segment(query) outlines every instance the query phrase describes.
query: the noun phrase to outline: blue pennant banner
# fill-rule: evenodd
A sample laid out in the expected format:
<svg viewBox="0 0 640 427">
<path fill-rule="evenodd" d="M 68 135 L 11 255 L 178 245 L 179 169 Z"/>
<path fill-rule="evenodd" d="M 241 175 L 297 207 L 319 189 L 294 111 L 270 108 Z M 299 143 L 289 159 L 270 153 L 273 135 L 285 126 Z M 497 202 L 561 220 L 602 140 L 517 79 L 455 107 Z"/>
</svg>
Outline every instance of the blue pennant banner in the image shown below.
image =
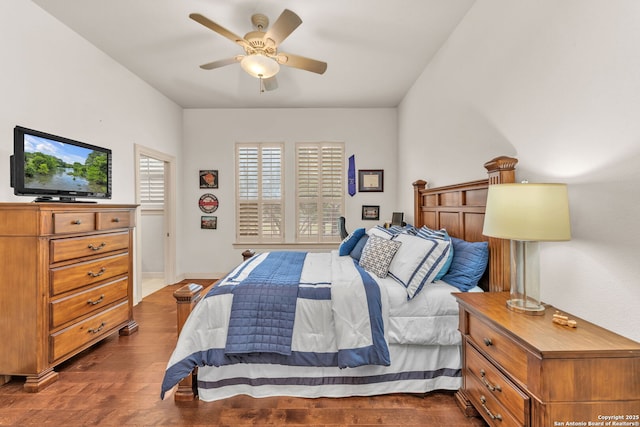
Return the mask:
<svg viewBox="0 0 640 427">
<path fill-rule="evenodd" d="M 348 194 L 353 197 L 356 193 L 356 189 L 355 166 L 355 157 L 356 156 L 352 155 L 349 157 L 348 174 Z"/>
</svg>

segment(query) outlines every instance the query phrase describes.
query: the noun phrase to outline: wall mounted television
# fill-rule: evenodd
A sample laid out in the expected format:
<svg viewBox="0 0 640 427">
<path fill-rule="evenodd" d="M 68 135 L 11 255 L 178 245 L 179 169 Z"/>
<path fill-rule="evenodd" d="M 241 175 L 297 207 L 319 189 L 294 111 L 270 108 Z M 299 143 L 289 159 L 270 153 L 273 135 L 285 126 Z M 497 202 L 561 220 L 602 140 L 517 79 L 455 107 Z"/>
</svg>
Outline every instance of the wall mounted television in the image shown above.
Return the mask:
<svg viewBox="0 0 640 427">
<path fill-rule="evenodd" d="M 14 129 L 14 153 L 11 157 L 11 185 L 14 189 L 14 195 L 35 196 L 35 201 L 62 202 L 82 202 L 75 198 L 104 199 L 111 199 L 112 171 L 112 153 L 110 149 L 26 128 L 17 125 Z"/>
</svg>

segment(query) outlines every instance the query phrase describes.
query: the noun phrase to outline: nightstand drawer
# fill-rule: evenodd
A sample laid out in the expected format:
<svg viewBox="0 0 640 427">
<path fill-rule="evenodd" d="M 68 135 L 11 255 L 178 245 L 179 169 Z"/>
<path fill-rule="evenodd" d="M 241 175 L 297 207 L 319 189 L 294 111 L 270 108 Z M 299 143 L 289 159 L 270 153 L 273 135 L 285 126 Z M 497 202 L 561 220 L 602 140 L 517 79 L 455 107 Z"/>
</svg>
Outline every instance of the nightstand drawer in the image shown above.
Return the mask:
<svg viewBox="0 0 640 427">
<path fill-rule="evenodd" d="M 525 418 L 525 422 L 521 422 L 514 417 L 506 408 L 502 406 L 496 398 L 490 393 L 488 393 L 485 387 L 474 375 L 466 377 L 465 387 L 471 401 L 488 424 L 493 427 L 496 426 L 506 427 L 519 426 L 529 426 L 529 419 Z"/>
<path fill-rule="evenodd" d="M 527 365 L 528 357 L 526 351 L 502 333 L 491 327 L 479 318 L 471 314 L 468 316 L 468 331 L 469 335 L 480 351 L 487 355 L 500 365 L 504 371 L 508 372 L 518 380 L 525 384 L 527 381 Z"/>
<path fill-rule="evenodd" d="M 467 378 L 471 376 L 475 377 L 475 380 L 484 386 L 484 395 L 491 395 L 503 406 L 507 409 L 520 424 L 524 424 L 525 420 L 529 418 L 529 397 L 524 393 L 501 373 L 471 345 L 467 342 L 465 345 L 465 366 Z"/>
</svg>

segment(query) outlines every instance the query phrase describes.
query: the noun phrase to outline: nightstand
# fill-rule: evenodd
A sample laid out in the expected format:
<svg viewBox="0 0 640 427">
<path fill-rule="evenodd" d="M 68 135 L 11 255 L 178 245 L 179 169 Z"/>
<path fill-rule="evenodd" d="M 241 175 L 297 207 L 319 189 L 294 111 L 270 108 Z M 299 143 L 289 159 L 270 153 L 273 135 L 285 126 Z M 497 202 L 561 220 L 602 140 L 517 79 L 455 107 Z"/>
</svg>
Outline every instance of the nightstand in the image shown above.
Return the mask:
<svg viewBox="0 0 640 427">
<path fill-rule="evenodd" d="M 640 425 L 640 344 L 571 315 L 577 322 L 577 329 L 551 322 L 557 308 L 547 305 L 544 316 L 529 316 L 506 309 L 509 293 L 455 293 L 460 307 L 459 329 L 463 336 L 463 385 L 456 395 L 458 403 L 468 416 L 478 413 L 492 426 L 528 426 L 537 427 L 581 425 L 613 425 L 607 421 L 622 421 L 632 423 L 618 425 Z"/>
</svg>

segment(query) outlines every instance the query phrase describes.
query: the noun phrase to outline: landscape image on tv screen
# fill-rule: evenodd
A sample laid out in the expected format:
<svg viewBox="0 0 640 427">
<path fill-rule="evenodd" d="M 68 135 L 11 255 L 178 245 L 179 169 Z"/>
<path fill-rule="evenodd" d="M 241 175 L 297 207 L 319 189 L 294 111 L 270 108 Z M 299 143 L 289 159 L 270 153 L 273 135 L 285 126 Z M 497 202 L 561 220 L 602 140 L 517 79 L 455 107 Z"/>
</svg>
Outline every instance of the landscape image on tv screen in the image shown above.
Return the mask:
<svg viewBox="0 0 640 427">
<path fill-rule="evenodd" d="M 24 183 L 26 188 L 45 190 L 92 193 L 107 193 L 108 181 L 108 158 L 106 153 L 33 135 L 25 135 L 24 146 Z"/>
</svg>

